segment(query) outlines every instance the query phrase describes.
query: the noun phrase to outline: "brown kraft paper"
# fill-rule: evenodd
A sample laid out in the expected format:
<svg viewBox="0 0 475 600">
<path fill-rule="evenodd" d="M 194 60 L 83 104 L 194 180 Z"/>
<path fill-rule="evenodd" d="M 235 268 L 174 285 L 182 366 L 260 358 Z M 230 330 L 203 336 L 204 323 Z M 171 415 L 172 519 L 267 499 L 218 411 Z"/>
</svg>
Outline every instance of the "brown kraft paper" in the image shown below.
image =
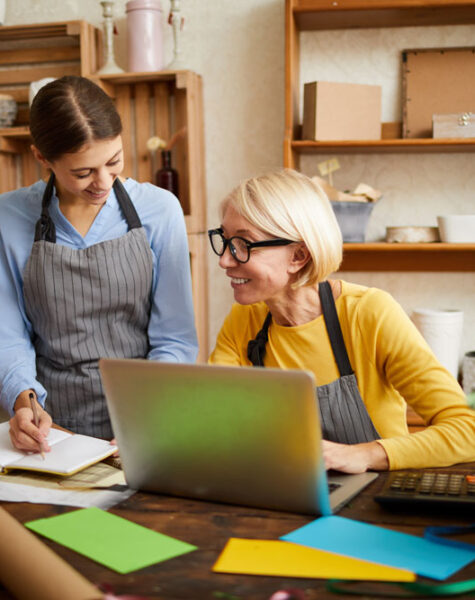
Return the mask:
<svg viewBox="0 0 475 600">
<path fill-rule="evenodd" d="M 0 528 L 2 540 L 0 547 L 0 582 L 19 600 L 66 600 L 101 600 L 105 597 L 97 588 L 56 554 L 47 546 L 2 508 L 0 508 Z"/>
</svg>

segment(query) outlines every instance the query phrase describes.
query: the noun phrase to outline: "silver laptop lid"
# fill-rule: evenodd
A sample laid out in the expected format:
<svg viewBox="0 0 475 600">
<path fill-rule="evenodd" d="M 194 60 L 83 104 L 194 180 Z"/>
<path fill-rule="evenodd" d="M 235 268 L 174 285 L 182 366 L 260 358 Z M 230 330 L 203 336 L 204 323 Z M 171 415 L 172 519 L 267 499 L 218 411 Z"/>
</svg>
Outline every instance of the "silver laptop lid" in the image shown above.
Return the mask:
<svg viewBox="0 0 475 600">
<path fill-rule="evenodd" d="M 321 455 L 320 428 L 313 374 L 306 371 L 160 363 L 145 360 L 103 359 L 99 364 L 113 428 L 117 441 L 127 482 L 132 488 L 167 494 L 267 508 L 314 514 L 331 514 L 326 477 Z"/>
</svg>

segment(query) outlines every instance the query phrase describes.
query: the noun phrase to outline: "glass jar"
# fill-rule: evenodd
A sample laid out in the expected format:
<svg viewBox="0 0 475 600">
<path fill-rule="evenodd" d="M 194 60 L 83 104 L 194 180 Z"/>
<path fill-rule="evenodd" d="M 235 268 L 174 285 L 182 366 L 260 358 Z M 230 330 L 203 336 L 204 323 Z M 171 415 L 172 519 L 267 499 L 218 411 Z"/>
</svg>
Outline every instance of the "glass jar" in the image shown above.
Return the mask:
<svg viewBox="0 0 475 600">
<path fill-rule="evenodd" d="M 163 69 L 164 64 L 163 49 L 162 14 L 160 0 L 129 0 L 126 4 L 128 61 L 128 69 L 132 72 L 157 71 Z"/>
</svg>

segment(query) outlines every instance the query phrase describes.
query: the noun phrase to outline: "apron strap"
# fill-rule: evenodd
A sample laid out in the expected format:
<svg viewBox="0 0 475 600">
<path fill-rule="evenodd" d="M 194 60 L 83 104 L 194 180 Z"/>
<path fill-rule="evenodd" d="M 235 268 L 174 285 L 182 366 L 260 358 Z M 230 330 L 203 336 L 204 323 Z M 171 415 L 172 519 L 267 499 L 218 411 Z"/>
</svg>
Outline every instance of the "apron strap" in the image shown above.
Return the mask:
<svg viewBox="0 0 475 600">
<path fill-rule="evenodd" d="M 40 218 L 37 222 L 35 228 L 35 242 L 42 240 L 56 244 L 56 232 L 54 223 L 49 214 L 49 206 L 53 193 L 55 178 L 53 171 L 50 176 L 44 191 L 42 201 L 42 209 Z M 127 192 L 118 177 L 114 181 L 113 186 L 119 205 L 128 224 L 129 230 L 142 227 L 142 224 L 135 208 Z"/>
<path fill-rule="evenodd" d="M 319 284 L 319 292 L 325 324 L 330 341 L 333 353 L 341 376 L 349 375 L 353 374 L 353 372 L 346 348 L 336 309 L 331 287 L 328 281 L 324 281 Z"/>
<path fill-rule="evenodd" d="M 264 358 L 266 350 L 266 346 L 268 339 L 268 329 L 272 320 L 272 316 L 269 311 L 261 329 L 254 340 L 249 340 L 247 348 L 247 356 L 253 366 L 264 367 Z"/>
<path fill-rule="evenodd" d="M 350 375 L 354 373 L 347 353 L 330 285 L 327 280 L 319 284 L 319 292 L 325 324 L 334 356 L 341 376 Z M 268 331 L 272 318 L 271 313 L 269 312 L 260 331 L 254 339 L 248 342 L 247 351 L 247 356 L 253 366 L 264 366 L 264 359 L 268 337 Z"/>
<path fill-rule="evenodd" d="M 129 230 L 142 227 L 142 223 L 132 202 L 120 179 L 117 177 L 114 182 L 113 187 L 119 204 L 123 214 L 129 226 Z"/>
</svg>

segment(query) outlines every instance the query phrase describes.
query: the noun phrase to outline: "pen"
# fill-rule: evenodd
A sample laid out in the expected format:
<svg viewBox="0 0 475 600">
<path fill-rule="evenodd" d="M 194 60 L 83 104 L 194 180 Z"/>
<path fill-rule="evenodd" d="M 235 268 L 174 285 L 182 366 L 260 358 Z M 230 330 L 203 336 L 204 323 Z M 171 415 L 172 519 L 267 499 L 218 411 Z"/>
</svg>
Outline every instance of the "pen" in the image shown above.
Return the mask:
<svg viewBox="0 0 475 600">
<path fill-rule="evenodd" d="M 29 395 L 30 405 L 33 413 L 33 417 L 34 423 L 37 428 L 39 427 L 39 418 L 36 404 L 35 397 L 33 392 L 30 392 Z M 40 444 L 40 454 L 43 460 L 45 460 L 45 456 L 43 451 L 41 441 Z"/>
</svg>

